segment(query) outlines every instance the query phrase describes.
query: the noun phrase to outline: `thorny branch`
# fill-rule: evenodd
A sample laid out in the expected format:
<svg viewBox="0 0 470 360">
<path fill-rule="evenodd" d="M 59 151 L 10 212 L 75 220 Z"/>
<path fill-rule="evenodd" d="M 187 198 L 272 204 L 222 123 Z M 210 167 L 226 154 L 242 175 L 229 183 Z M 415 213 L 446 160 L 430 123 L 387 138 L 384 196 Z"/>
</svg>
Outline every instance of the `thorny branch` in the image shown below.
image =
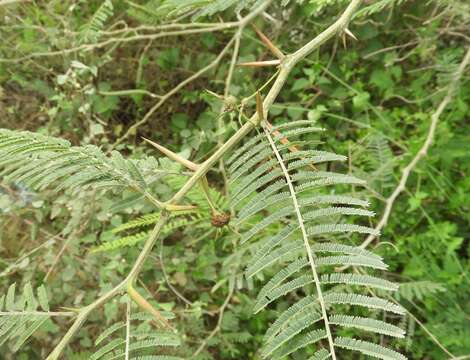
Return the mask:
<svg viewBox="0 0 470 360">
<path fill-rule="evenodd" d="M 359 6 L 362 0 L 353 0 L 338 20 L 308 43 L 292 54 L 286 55 L 280 65 L 280 71 L 274 83 L 265 98 L 263 105 L 263 110 L 266 115 L 272 105 L 287 80 L 289 74 L 295 65 L 335 35 L 344 31 L 352 16 Z M 181 189 L 174 196 L 169 203 L 174 204 L 182 200 L 187 192 L 197 183 L 200 178 L 204 176 L 221 157 L 234 146 L 261 122 L 256 112 L 248 121 L 209 158 L 205 161 Z"/>
<path fill-rule="evenodd" d="M 150 253 L 156 240 L 157 240 L 161 230 L 168 219 L 168 212 L 163 209 L 160 219 L 151 233 L 127 277 L 120 283 L 100 297 L 92 303 L 80 309 L 80 310 L 75 320 L 69 329 L 46 359 L 47 360 L 55 360 L 59 359 L 64 349 L 71 340 L 75 333 L 79 330 L 90 314 L 91 312 L 105 303 L 114 296 L 126 289 L 126 287 L 131 287 L 137 278 L 145 261 Z"/>
<path fill-rule="evenodd" d="M 162 214 L 127 277 L 112 289 L 104 294 L 92 303 L 80 309 L 79 313 L 74 322 L 46 360 L 58 360 L 64 349 L 86 320 L 91 312 L 125 289 L 131 289 L 138 276 L 145 261 L 149 255 L 161 231 L 169 216 L 168 208 L 179 204 L 190 189 L 197 184 L 216 163 L 233 147 L 238 143 L 252 130 L 262 122 L 256 112 L 236 133 L 214 152 L 212 156 L 202 163 L 185 184 L 162 209 Z M 295 65 L 331 38 L 345 30 L 352 16 L 361 4 L 361 0 L 352 0 L 338 20 L 304 46 L 295 52 L 284 57 L 280 64 L 280 70 L 274 83 L 265 98 L 263 105 L 263 113 L 266 114 L 278 95 Z M 250 14 L 241 20 L 246 24 L 269 5 L 270 0 L 268 0 Z M 241 22 L 236 22 L 237 26 L 241 26 Z"/>
</svg>

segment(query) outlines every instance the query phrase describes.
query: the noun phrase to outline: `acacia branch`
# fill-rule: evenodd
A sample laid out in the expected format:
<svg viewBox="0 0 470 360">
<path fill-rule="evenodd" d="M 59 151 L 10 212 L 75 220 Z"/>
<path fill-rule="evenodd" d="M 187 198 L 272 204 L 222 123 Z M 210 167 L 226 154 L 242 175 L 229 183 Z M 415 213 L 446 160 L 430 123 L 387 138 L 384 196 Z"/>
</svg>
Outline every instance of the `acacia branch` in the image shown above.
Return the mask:
<svg viewBox="0 0 470 360">
<path fill-rule="evenodd" d="M 407 166 L 402 171 L 402 175 L 398 185 L 393 192 L 387 199 L 385 209 L 382 217 L 374 229 L 379 232 L 384 228 L 388 222 L 394 203 L 398 197 L 405 189 L 407 181 L 411 173 L 415 168 L 421 159 L 426 156 L 434 140 L 436 130 L 440 117 L 447 106 L 452 100 L 454 93 L 467 65 L 470 63 L 470 47 L 467 52 L 454 75 L 452 80 L 448 87 L 447 93 L 431 117 L 431 123 L 424 143 L 418 152 Z M 366 247 L 377 237 L 371 233 L 361 245 L 362 249 Z"/>
<path fill-rule="evenodd" d="M 340 18 L 334 23 L 308 43 L 292 54 L 287 55 L 281 62 L 279 74 L 265 98 L 263 105 L 263 110 L 266 115 L 271 106 L 282 89 L 290 73 L 297 63 L 304 59 L 308 55 L 334 36 L 344 30 L 350 21 L 352 16 L 361 3 L 361 0 L 352 0 Z M 185 195 L 214 165 L 225 153 L 231 149 L 238 143 L 252 130 L 259 125 L 260 121 L 256 112 L 239 130 L 210 156 L 199 168 L 186 183 L 173 197 L 169 203 L 177 203 L 181 201 Z"/>
<path fill-rule="evenodd" d="M 50 312 L 44 311 L 9 311 L 3 312 L 5 311 L 0 311 L 0 316 L 36 316 L 57 317 L 71 317 L 76 316 L 76 312 L 58 312 L 48 311 Z"/>
<path fill-rule="evenodd" d="M 225 82 L 225 85 L 223 99 L 224 102 L 222 106 L 219 114 L 217 127 L 219 132 L 217 146 L 220 147 L 223 145 L 225 132 L 221 131 L 224 124 L 223 120 L 224 114 L 228 109 L 230 105 L 229 103 L 230 89 L 236 64 L 239 54 L 241 38 L 245 26 L 241 26 L 238 30 L 235 35 L 235 41 L 231 60 Z M 224 160 L 222 157 L 219 161 L 219 169 L 223 178 L 224 182 L 224 192 L 227 197 L 228 193 L 228 180 Z"/>
<path fill-rule="evenodd" d="M 144 247 L 127 277 L 120 283 L 90 304 L 82 308 L 74 322 L 46 360 L 57 360 L 74 335 L 81 327 L 91 312 L 103 304 L 130 285 L 134 283 L 145 261 L 149 255 L 158 237 L 163 226 L 168 219 L 169 213 L 165 209 L 179 203 L 185 196 L 216 163 L 224 155 L 238 143 L 262 121 L 256 112 L 236 133 L 221 146 L 204 162 L 199 167 L 185 184 L 164 207 L 159 221 L 155 226 Z M 286 56 L 281 62 L 279 74 L 264 100 L 262 113 L 266 114 L 280 92 L 294 66 L 332 37 L 344 30 L 361 3 L 361 0 L 352 0 L 344 12 L 338 20 L 312 40 L 294 53 Z M 248 22 L 269 5 L 270 0 L 268 0 L 252 13 L 241 20 Z"/>
<path fill-rule="evenodd" d="M 0 7 L 3 6 L 5 6 L 17 3 L 28 2 L 32 0 L 1 0 L 0 3 Z"/>
<path fill-rule="evenodd" d="M 130 286 L 134 283 L 140 272 L 144 263 L 151 251 L 163 227 L 168 220 L 169 214 L 166 210 L 163 210 L 159 220 L 152 231 L 143 248 L 127 277 L 120 283 L 100 297 L 92 303 L 80 309 L 80 310 L 73 324 L 55 347 L 46 360 L 58 360 L 60 357 L 64 349 L 68 344 L 76 333 L 87 319 L 91 312 L 105 303 L 110 299 Z"/>
</svg>

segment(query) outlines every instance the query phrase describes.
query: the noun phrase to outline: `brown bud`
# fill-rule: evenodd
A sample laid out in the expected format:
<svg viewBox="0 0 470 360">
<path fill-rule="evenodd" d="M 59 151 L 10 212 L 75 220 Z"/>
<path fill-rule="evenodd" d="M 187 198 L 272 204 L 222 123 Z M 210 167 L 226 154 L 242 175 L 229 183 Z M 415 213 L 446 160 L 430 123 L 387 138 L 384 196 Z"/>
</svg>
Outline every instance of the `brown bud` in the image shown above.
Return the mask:
<svg viewBox="0 0 470 360">
<path fill-rule="evenodd" d="M 213 226 L 219 228 L 220 228 L 228 224 L 230 220 L 230 214 L 226 213 L 212 213 L 211 220 L 212 227 Z"/>
<path fill-rule="evenodd" d="M 232 95 L 230 95 L 226 97 L 224 101 L 224 109 L 222 109 L 226 112 L 235 111 L 237 108 L 237 98 Z"/>
</svg>

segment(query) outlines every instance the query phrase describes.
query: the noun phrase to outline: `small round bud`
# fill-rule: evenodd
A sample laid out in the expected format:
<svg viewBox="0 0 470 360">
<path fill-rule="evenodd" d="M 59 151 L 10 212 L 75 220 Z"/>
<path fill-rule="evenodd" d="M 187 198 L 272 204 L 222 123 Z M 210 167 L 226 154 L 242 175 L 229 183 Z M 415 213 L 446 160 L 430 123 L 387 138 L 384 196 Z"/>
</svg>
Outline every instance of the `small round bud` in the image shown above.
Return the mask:
<svg viewBox="0 0 470 360">
<path fill-rule="evenodd" d="M 236 110 L 237 100 L 236 96 L 230 95 L 226 97 L 224 101 L 224 107 L 225 111 L 231 111 Z"/>
<path fill-rule="evenodd" d="M 212 212 L 211 221 L 212 226 L 219 228 L 220 228 L 226 225 L 230 222 L 230 214 L 226 213 L 213 213 Z"/>
</svg>

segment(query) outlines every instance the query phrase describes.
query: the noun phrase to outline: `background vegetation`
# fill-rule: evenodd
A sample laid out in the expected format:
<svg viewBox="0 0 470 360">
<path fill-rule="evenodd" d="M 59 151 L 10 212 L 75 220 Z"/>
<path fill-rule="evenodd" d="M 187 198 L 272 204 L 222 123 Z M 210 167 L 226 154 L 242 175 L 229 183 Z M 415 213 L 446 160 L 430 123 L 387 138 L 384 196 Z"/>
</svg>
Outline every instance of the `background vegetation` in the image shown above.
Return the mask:
<svg viewBox="0 0 470 360">
<path fill-rule="evenodd" d="M 470 159 L 470 91 L 468 70 L 457 83 L 454 75 L 468 50 L 470 38 L 470 7 L 466 1 L 424 1 L 382 0 L 365 2 L 348 27 L 353 36 L 341 32 L 295 67 L 268 114 L 272 124 L 308 119 L 326 131 L 315 138 L 321 149 L 348 156 L 348 162 L 328 168 L 367 180 L 366 187 L 352 190 L 371 201 L 370 209 L 378 215 L 368 224 L 373 227 L 383 219 L 381 236 L 367 238 L 375 252 L 383 256 L 390 266 L 387 278 L 402 284 L 394 296 L 409 313 L 401 325 L 408 334 L 389 345 L 412 359 L 470 358 L 470 347 L 470 226 Z M 274 58 L 250 24 L 255 24 L 284 53 L 292 53 L 330 25 L 344 9 L 348 1 L 322 0 L 274 2 L 243 26 L 239 24 L 261 1 L 226 2 L 227 8 L 216 1 L 126 0 L 84 1 L 5 1 L 0 1 L 0 128 L 26 130 L 66 139 L 73 145 L 95 145 L 105 152 L 115 150 L 149 169 L 158 165 L 152 190 L 159 199 L 169 199 L 184 183 L 186 169 L 167 159 L 141 138 L 147 138 L 198 164 L 247 121 L 240 113 L 255 113 L 254 97 L 245 102 L 275 74 L 277 67 L 237 66 L 232 65 Z M 34 191 L 20 181 L 9 181 L 6 171 L 0 177 L 0 295 L 15 281 L 19 290 L 29 283 L 47 288 L 48 308 L 66 312 L 91 303 L 127 275 L 156 219 L 152 205 L 128 190 L 104 194 L 98 189 L 71 191 Z M 262 278 L 247 279 L 243 276 L 244 256 L 239 250 L 236 226 L 216 227 L 204 194 L 196 188 L 187 197 L 199 210 L 171 219 L 164 229 L 163 238 L 145 263 L 137 285 L 156 308 L 174 318 L 182 344 L 172 355 L 197 359 L 259 359 L 265 331 L 292 299 L 288 297 L 262 313 L 251 314 Z M 95 343 L 103 329 L 126 319 L 127 295 L 117 297 L 95 310 L 65 350 L 65 359 L 88 359 L 101 345 Z M 47 319 L 21 348 L 10 341 L 0 342 L 0 359 L 44 359 L 71 324 L 67 316 Z M 218 211 L 236 214 L 230 204 L 226 171 L 222 164 L 207 174 L 213 200 Z M 267 231 L 273 235 L 279 230 L 275 223 Z M 363 239 L 351 235 L 351 241 L 360 244 Z M 446 109 L 438 109 L 447 94 Z M 174 23 L 194 25 L 170 28 Z M 148 331 L 150 324 L 144 322 L 142 331 Z"/>
</svg>

